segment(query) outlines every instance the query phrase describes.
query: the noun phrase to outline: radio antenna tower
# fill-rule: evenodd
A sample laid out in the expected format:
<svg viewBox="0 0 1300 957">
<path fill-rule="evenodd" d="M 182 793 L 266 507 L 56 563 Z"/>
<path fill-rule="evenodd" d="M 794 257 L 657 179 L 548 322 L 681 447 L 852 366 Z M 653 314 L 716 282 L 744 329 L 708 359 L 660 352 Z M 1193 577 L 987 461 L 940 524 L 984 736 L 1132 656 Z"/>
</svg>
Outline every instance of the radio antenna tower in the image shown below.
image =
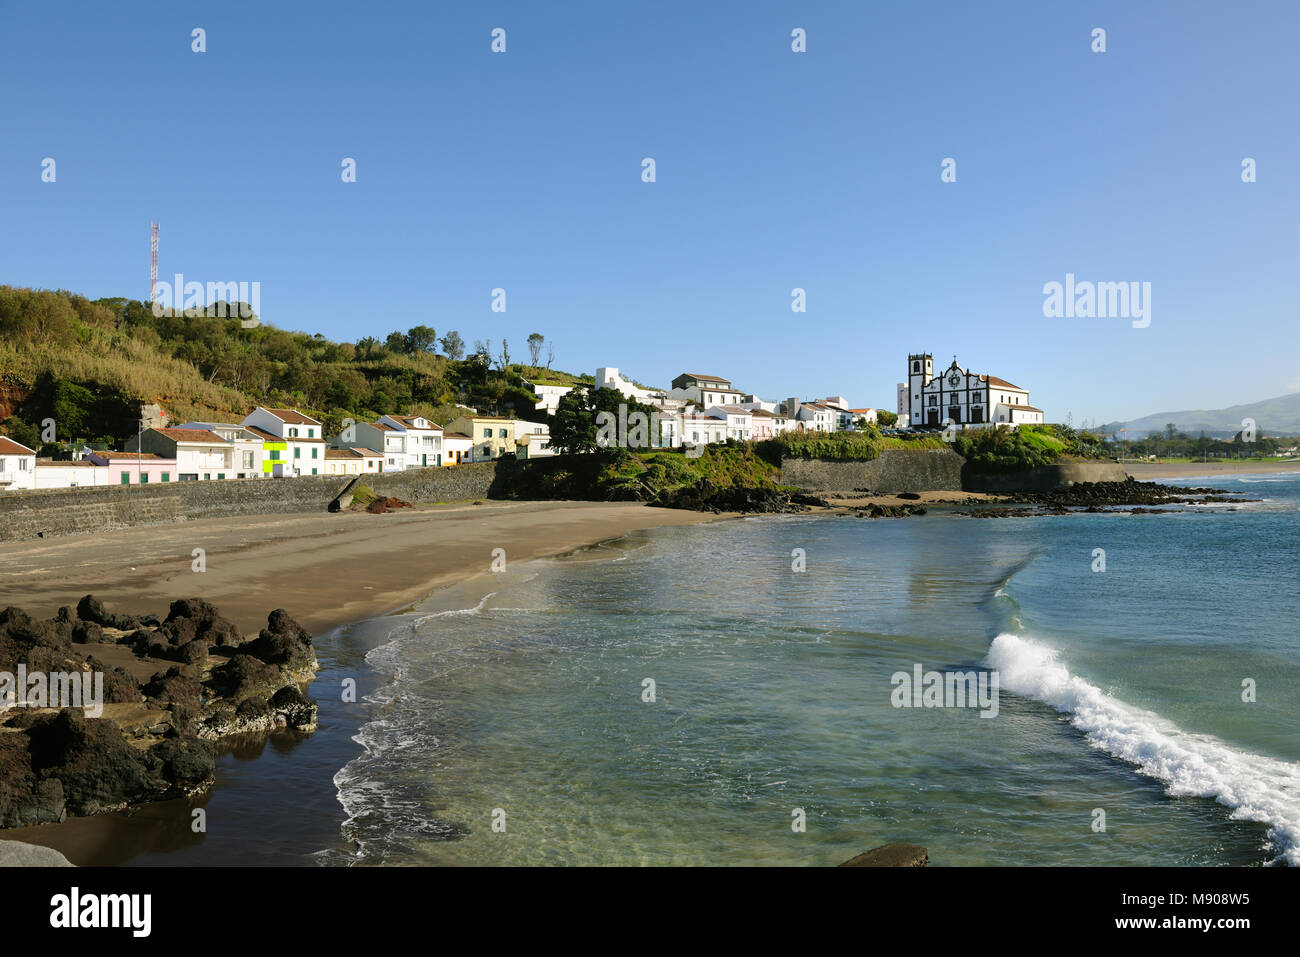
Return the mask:
<svg viewBox="0 0 1300 957">
<path fill-rule="evenodd" d="M 151 244 L 150 287 L 150 302 L 154 302 L 156 292 L 158 269 L 159 224 L 151 222 Z"/>
</svg>

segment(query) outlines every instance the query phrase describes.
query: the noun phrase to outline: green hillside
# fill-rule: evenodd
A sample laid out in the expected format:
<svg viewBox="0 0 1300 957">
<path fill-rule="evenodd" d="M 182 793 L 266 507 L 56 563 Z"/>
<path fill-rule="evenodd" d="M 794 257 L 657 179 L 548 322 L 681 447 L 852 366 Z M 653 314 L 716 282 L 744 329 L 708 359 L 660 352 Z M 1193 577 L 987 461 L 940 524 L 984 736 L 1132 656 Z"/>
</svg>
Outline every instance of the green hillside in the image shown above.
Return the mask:
<svg viewBox="0 0 1300 957">
<path fill-rule="evenodd" d="M 245 329 L 238 319 L 204 315 L 155 316 L 147 302 L 118 298 L 90 300 L 73 293 L 0 286 L 0 430 L 35 448 L 42 421 L 53 418 L 60 438 L 116 445 L 135 431 L 140 403 L 159 403 L 176 422 L 194 419 L 240 420 L 255 405 L 294 407 L 314 415 L 334 430 L 345 416 L 366 421 L 384 413 L 422 414 L 444 424 L 462 413 L 457 402 L 484 412 L 534 418 L 536 397 L 526 382 L 536 375 L 555 382 L 578 382 L 582 377 L 511 361 L 506 342 L 494 355 L 491 340 L 477 343 L 468 355 L 458 331 L 440 334 L 425 325 L 391 333 L 382 341 L 370 335 L 353 342 L 333 342 L 321 336 L 282 330 L 267 324 Z"/>
</svg>

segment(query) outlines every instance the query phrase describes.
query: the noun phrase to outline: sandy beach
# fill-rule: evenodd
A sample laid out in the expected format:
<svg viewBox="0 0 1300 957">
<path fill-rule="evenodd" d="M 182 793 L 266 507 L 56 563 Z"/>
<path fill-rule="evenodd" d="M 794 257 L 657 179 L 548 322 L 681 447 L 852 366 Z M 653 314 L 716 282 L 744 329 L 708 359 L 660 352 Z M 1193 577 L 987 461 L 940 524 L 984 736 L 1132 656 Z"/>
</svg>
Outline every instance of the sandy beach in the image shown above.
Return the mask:
<svg viewBox="0 0 1300 957">
<path fill-rule="evenodd" d="M 1121 462 L 1129 474 L 1139 480 L 1156 480 L 1166 478 L 1185 478 L 1202 476 L 1235 475 L 1287 472 L 1300 473 L 1300 462 L 1260 462 L 1219 460 L 1214 462 L 1196 463 Z"/>
<path fill-rule="evenodd" d="M 411 604 L 441 585 L 492 574 L 493 549 L 503 549 L 507 563 L 557 555 L 647 527 L 694 524 L 715 519 L 718 515 L 624 503 L 490 501 L 483 504 L 417 507 L 379 515 L 364 513 L 281 515 L 200 520 L 172 526 L 138 528 L 0 545 L 0 607 L 15 605 L 42 618 L 90 593 L 104 600 L 114 612 L 164 614 L 173 599 L 198 596 L 213 602 L 225 616 L 250 633 L 264 626 L 268 612 L 279 607 L 317 634 L 342 624 L 380 615 Z M 194 571 L 194 549 L 203 549 L 204 572 Z"/>
</svg>

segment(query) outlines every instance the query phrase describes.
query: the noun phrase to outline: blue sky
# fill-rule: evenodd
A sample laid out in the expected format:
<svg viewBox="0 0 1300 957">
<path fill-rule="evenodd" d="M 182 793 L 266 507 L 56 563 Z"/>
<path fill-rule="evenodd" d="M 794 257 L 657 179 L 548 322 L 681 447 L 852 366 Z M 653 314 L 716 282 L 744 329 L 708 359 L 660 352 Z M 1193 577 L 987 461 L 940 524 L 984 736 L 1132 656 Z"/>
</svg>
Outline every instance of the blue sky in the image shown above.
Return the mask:
<svg viewBox="0 0 1300 957">
<path fill-rule="evenodd" d="M 473 340 L 507 338 L 516 357 L 534 330 L 554 341 L 557 368 L 589 372 L 604 364 L 661 386 L 682 370 L 720 375 L 766 397 L 844 395 L 854 404 L 893 408 L 908 351 L 925 350 L 1023 385 L 1051 420 L 1120 420 L 1166 409 L 1226 406 L 1300 389 L 1296 294 L 1300 265 L 1299 5 L 1292 3 L 420 3 L 312 3 L 293 16 L 269 4 L 168 2 L 0 4 L 0 83 L 5 103 L 0 161 L 0 283 L 147 298 L 149 221 L 161 222 L 160 273 L 205 281 L 260 281 L 265 321 L 349 341 L 423 323 Z M 1139 330 L 1123 319 L 1045 319 L 1042 286 L 1069 272 L 1082 280 L 1151 282 L 1151 326 Z M 342 158 L 357 159 L 357 183 L 340 181 Z M 807 290 L 807 313 L 790 311 L 792 288 Z M 1093 27 L 1107 30 L 1107 53 L 1090 51 Z M 1258 182 L 1241 182 L 1242 158 L 1257 160 Z M 207 30 L 207 53 L 191 52 L 192 28 Z M 489 51 L 494 27 L 506 29 L 507 53 Z M 957 182 L 939 181 L 944 157 L 957 160 Z M 641 182 L 642 157 L 656 159 L 657 182 Z M 807 53 L 790 51 L 793 28 L 807 30 Z M 57 182 L 40 182 L 44 157 L 56 159 Z M 507 312 L 490 311 L 494 287 L 506 289 Z"/>
</svg>

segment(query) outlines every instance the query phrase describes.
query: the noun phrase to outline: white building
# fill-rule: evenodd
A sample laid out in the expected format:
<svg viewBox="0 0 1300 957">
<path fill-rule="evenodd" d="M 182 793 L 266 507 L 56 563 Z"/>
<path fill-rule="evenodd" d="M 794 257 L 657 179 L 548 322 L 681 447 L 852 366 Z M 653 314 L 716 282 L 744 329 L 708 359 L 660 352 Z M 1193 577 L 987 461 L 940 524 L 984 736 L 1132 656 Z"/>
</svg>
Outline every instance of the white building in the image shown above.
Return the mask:
<svg viewBox="0 0 1300 957">
<path fill-rule="evenodd" d="M 539 401 L 534 405 L 537 410 L 545 410 L 547 415 L 553 415 L 557 410 L 560 399 L 573 390 L 575 386 L 569 385 L 539 384 L 528 382 L 529 386 L 538 397 Z"/>
<path fill-rule="evenodd" d="M 0 436 L 0 491 L 30 490 L 36 488 L 36 455 L 35 451 L 5 436 Z"/>
<path fill-rule="evenodd" d="M 203 481 L 231 479 L 235 477 L 233 444 L 208 430 L 169 428 L 151 428 L 128 438 L 125 447 L 127 452 L 151 453 L 165 460 L 174 460 L 178 481 Z M 130 484 L 131 476 L 128 469 L 124 484 Z"/>
<path fill-rule="evenodd" d="M 596 370 L 595 377 L 595 388 L 602 389 L 612 389 L 618 391 L 626 397 L 646 404 L 659 405 L 668 394 L 660 391 L 643 388 L 622 377 L 616 367 L 601 367 Z"/>
<path fill-rule="evenodd" d="M 383 471 L 384 455 L 369 448 L 326 448 L 324 455 L 324 474 L 329 475 L 340 474 L 344 475 L 369 473 L 374 474 Z"/>
<path fill-rule="evenodd" d="M 467 434 L 451 431 L 444 431 L 443 440 L 443 465 L 448 466 L 472 462 L 473 439 Z"/>
<path fill-rule="evenodd" d="M 210 431 L 231 443 L 233 450 L 234 478 L 257 478 L 270 477 L 270 471 L 264 467 L 264 437 L 241 424 L 233 423 L 200 422 L 196 421 L 179 424 L 175 428 Z"/>
<path fill-rule="evenodd" d="M 949 423 L 961 427 L 1001 424 L 1012 426 L 1044 423 L 1044 411 L 1030 404 L 1028 391 L 998 377 L 987 374 L 976 374 L 960 367 L 955 358 L 949 368 L 935 375 L 932 353 L 909 354 L 908 414 L 911 427 L 939 428 Z"/>
<path fill-rule="evenodd" d="M 712 414 L 684 414 L 681 418 L 681 434 L 683 445 L 705 445 L 725 442 L 727 437 L 727 422 L 724 417 Z"/>
<path fill-rule="evenodd" d="M 294 409 L 277 409 L 258 406 L 241 423 L 246 427 L 264 432 L 285 445 L 283 453 L 274 448 L 277 455 L 267 455 L 274 476 L 291 476 L 323 474 L 325 442 L 322 423 Z M 277 454 L 285 455 L 282 461 Z"/>
<path fill-rule="evenodd" d="M 89 461 L 65 461 L 37 460 L 35 466 L 36 488 L 41 489 L 101 486 L 109 484 L 109 467 Z"/>
<path fill-rule="evenodd" d="M 726 423 L 726 438 L 740 441 L 747 441 L 753 437 L 753 411 L 737 405 L 715 405 L 706 410 L 707 414 L 722 417 Z"/>
<path fill-rule="evenodd" d="M 716 376 L 688 373 L 684 373 L 672 380 L 672 387 L 666 397 L 688 401 L 702 408 L 724 405 L 739 405 L 745 397 L 743 393 L 733 388 L 730 381 Z"/>
<path fill-rule="evenodd" d="M 337 448 L 361 447 L 383 452 L 383 471 L 399 471 L 443 465 L 443 428 L 425 417 L 387 414 L 372 423 L 358 423 L 351 427 L 351 432 L 330 438 L 330 444 Z"/>
<path fill-rule="evenodd" d="M 554 455 L 555 451 L 550 443 L 549 424 L 524 420 L 512 420 L 517 457 L 521 459 Z"/>
<path fill-rule="evenodd" d="M 761 440 L 775 437 L 789 430 L 792 426 L 789 419 L 784 413 L 768 411 L 762 408 L 755 408 L 751 410 L 752 427 L 752 439 Z"/>
<path fill-rule="evenodd" d="M 790 397 L 783 403 L 781 411 L 788 417 L 794 429 L 802 431 L 832 432 L 837 430 L 840 417 L 840 410 L 820 402 L 802 402 L 794 397 Z"/>
</svg>

